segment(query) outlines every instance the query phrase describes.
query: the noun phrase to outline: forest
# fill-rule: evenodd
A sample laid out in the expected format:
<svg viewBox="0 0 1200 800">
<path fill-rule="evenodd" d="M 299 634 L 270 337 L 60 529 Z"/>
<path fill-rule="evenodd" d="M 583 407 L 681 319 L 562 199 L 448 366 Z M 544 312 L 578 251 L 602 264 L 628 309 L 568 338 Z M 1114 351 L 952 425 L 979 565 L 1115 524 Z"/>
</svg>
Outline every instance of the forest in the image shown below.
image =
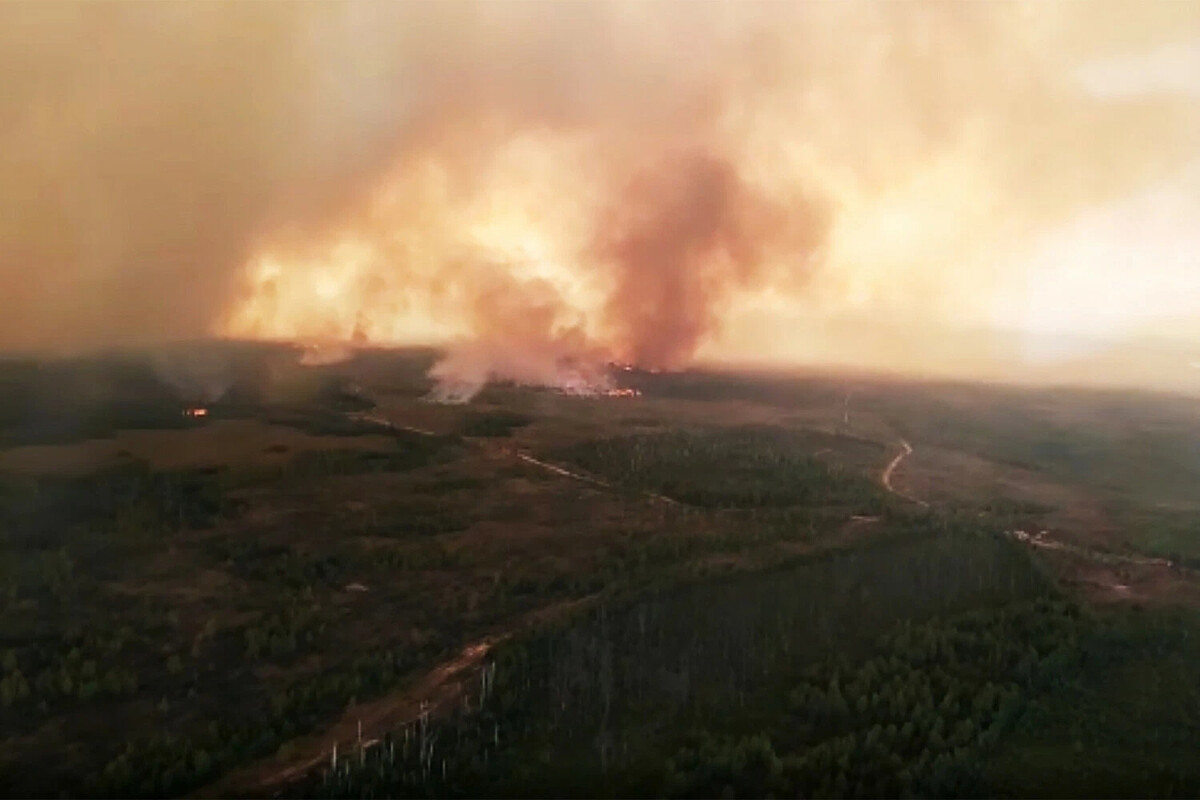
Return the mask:
<svg viewBox="0 0 1200 800">
<path fill-rule="evenodd" d="M 144 369 L 118 360 L 100 373 L 82 363 L 0 369 L 5 442 L 95 458 L 90 469 L 0 472 L 0 780 L 11 794 L 161 797 L 198 793 L 345 796 L 966 796 L 1064 794 L 1081 775 L 1132 794 L 1195 794 L 1200 782 L 1191 754 L 1200 749 L 1200 623 L 1153 609 L 1118 613 L 1079 602 L 1050 564 L 1004 535 L 1057 511 L 1052 497 L 961 496 L 930 510 L 887 493 L 878 476 L 918 420 L 866 435 L 864 422 L 817 424 L 793 408 L 762 422 L 724 422 L 725 410 L 660 406 L 657 401 L 587 400 L 500 386 L 469 407 L 431 407 L 417 371 L 364 377 L 375 356 L 341 369 L 286 373 L 281 384 L 260 385 L 250 362 L 203 421 L 181 415 L 182 397 L 147 390 L 142 398 L 166 415 L 102 421 L 146 386 Z M 311 759 L 312 736 L 368 704 L 406 697 L 439 665 L 482 640 L 500 642 L 454 698 L 405 726 L 370 731 L 290 787 L 217 783 L 262 764 Z M 1117 508 L 1148 550 L 1188 554 L 1192 546 L 1187 508 Z M 112 378 L 102 399 L 42 402 L 99 374 Z M 54 415 L 79 412 L 73 403 L 96 410 L 95 428 L 57 428 Z M 652 376 L 664 392 L 702 390 L 707 377 Z M 194 461 L 158 464 L 146 447 L 197 448 Z M 814 382 L 796 402 L 837 402 L 843 389 Z M 521 450 L 599 480 L 580 480 L 517 458 Z M 358 382 L 392 385 L 393 397 L 377 410 Z M 1017 423 L 1011 408 L 977 422 L 981 444 L 992 422 Z M 718 395 L 754 389 L 713 378 Z M 447 433 L 428 436 L 401 429 L 400 422 Z M 413 417 L 386 416 L 400 397 Z M 903 392 L 887 407 L 905 416 Z M 949 408 L 951 396 L 921 408 Z"/>
<path fill-rule="evenodd" d="M 976 748 L 988 746 L 1015 717 L 1026 694 L 1070 671 L 1084 627 L 1077 608 L 1057 598 L 1049 584 L 1009 542 L 978 534 L 899 541 L 816 560 L 755 577 L 701 582 L 597 607 L 582 617 L 499 648 L 482 675 L 479 689 L 452 718 L 422 722 L 361 753 L 348 753 L 315 784 L 298 788 L 331 796 L 585 796 L 590 795 L 761 796 L 767 793 L 874 796 L 898 793 L 957 793 L 978 777 L 966 767 Z"/>
<path fill-rule="evenodd" d="M 687 504 L 707 508 L 776 508 L 796 506 L 852 506 L 867 514 L 881 510 L 881 494 L 868 477 L 828 463 L 814 456 L 811 435 L 758 426 L 726 429 L 686 430 L 615 437 L 582 442 L 555 452 L 557 457 L 630 488 L 655 492 Z"/>
<path fill-rule="evenodd" d="M 521 642 L 502 649 L 482 671 L 477 692 L 448 720 L 423 719 L 368 746 L 350 749 L 330 761 L 319 779 L 293 787 L 293 796 L 359 797 L 489 796 L 842 797 L 982 797 L 1047 791 L 1056 780 L 1043 769 L 1041 785 L 1026 782 L 1019 763 L 996 769 L 997 756 L 1012 758 L 1013 743 L 1044 725 L 1044 711 L 1095 679 L 1135 664 L 1143 648 L 1178 653 L 1182 631 L 1162 619 L 1091 613 L 1053 594 L 922 619 L 904 618 L 876 637 L 849 649 L 803 648 L 772 664 L 754 663 L 758 681 L 746 682 L 745 664 L 729 656 L 740 642 L 729 642 L 725 658 L 681 669 L 671 652 L 629 654 L 614 640 L 615 616 L 549 634 L 555 641 Z M 1200 785 L 1200 770 L 1178 748 L 1176 761 L 1129 785 L 1153 786 L 1157 793 L 1191 795 Z M 1193 717 L 1172 736 L 1177 748 L 1200 743 L 1200 724 Z M 644 607 L 636 612 L 633 640 L 643 635 Z M 1077 733 L 1065 745 L 1082 752 Z M 1059 792 L 1076 790 L 1070 782 L 1057 784 Z"/>
</svg>

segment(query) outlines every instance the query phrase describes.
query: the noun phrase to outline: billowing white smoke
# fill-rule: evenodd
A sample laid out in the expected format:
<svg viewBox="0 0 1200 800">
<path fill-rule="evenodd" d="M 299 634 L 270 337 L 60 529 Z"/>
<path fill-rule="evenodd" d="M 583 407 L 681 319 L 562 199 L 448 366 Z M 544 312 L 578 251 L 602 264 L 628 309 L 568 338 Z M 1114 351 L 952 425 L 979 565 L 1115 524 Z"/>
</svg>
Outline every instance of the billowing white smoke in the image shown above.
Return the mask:
<svg viewBox="0 0 1200 800">
<path fill-rule="evenodd" d="M 430 370 L 429 376 L 436 383 L 428 399 L 438 402 L 468 403 L 487 383 L 508 381 L 518 385 L 549 388 L 576 395 L 600 393 L 613 387 L 606 368 L 608 353 L 591 341 L 579 318 L 567 313 L 557 288 L 542 279 L 523 279 L 486 272 L 477 275 L 480 294 L 473 299 L 469 318 L 474 329 L 468 336 L 450 344 L 445 356 Z"/>
<path fill-rule="evenodd" d="M 490 382 L 508 381 L 523 386 L 551 388 L 571 395 L 588 395 L 606 392 L 616 385 L 603 367 L 603 360 L 571 347 L 568 342 L 551 343 L 540 346 L 513 346 L 508 342 L 479 343 L 473 342 L 452 346 L 447 355 L 432 368 L 429 374 L 436 384 L 427 399 L 442 403 L 465 403 L 470 401 Z"/>
<path fill-rule="evenodd" d="M 228 359 L 214 353 L 196 352 L 175 352 L 169 353 L 160 351 L 152 354 L 151 363 L 159 379 L 173 388 L 183 400 L 207 404 L 218 401 L 233 385 L 235 377 Z"/>
</svg>

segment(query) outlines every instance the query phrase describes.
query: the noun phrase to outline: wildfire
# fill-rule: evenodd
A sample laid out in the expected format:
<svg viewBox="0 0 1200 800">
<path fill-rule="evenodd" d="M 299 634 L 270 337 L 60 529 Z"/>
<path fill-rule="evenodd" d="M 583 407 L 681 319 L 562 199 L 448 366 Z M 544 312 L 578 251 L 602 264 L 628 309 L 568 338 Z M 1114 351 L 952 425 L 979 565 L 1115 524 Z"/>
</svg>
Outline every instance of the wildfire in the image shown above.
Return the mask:
<svg viewBox="0 0 1200 800">
<path fill-rule="evenodd" d="M 642 393 L 639 389 L 630 388 L 610 387 L 593 385 L 579 386 L 564 385 L 551 388 L 556 393 L 569 396 L 591 398 L 599 397 L 622 398 L 640 397 Z"/>
<path fill-rule="evenodd" d="M 204 418 L 209 414 L 208 409 L 203 407 L 190 407 L 183 410 L 183 415 L 190 418 Z"/>
<path fill-rule="evenodd" d="M 629 372 L 640 371 L 652 374 L 661 374 L 662 370 L 657 367 L 641 367 L 633 363 L 612 361 L 608 363 L 609 368 L 618 371 Z"/>
</svg>

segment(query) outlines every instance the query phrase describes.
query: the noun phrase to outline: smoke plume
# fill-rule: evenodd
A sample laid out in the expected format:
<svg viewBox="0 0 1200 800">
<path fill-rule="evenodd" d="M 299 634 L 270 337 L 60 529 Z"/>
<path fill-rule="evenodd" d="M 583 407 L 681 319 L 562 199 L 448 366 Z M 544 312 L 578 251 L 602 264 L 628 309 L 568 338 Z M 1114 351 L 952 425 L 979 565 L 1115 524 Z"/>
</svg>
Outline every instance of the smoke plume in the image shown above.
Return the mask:
<svg viewBox="0 0 1200 800">
<path fill-rule="evenodd" d="M 940 366 L 965 375 L 1007 348 L 1008 328 L 1044 307 L 1047 240 L 1091 211 L 1147 194 L 1200 154 L 1200 91 L 1179 72 L 1200 36 L 1200 6 L 1190 3 L 704 2 L 447 2 L 132 3 L 51 1 L 0 3 L 0 348 L 60 350 L 218 335 L 343 343 L 439 343 L 449 348 L 435 372 L 447 397 L 464 397 L 491 378 L 576 387 L 599 386 L 606 358 L 672 369 L 699 357 L 785 361 L 846 361 L 901 370 L 930 368 L 933 354 L 895 345 L 892 330 L 993 330 L 986 347 L 964 346 Z M 1167 288 L 1200 271 L 1194 257 L 1122 269 L 1122 281 Z M 1109 334 L 1107 316 L 1086 314 L 1108 277 L 1079 282 L 1073 332 Z M 1097 253 L 1075 246 L 1071 259 L 1104 257 Z M 1176 227 L 1197 227 L 1192 206 Z M 1169 290 L 1145 290 L 1148 308 Z M 832 332 L 852 327 L 854 346 Z"/>
<path fill-rule="evenodd" d="M 578 324 L 563 318 L 564 303 L 551 284 L 537 279 L 519 283 L 504 277 L 501 272 L 480 278 L 490 282 L 475 299 L 468 316 L 473 327 L 472 335 L 449 344 L 446 356 L 432 367 L 430 375 L 437 383 L 429 399 L 441 402 L 457 403 L 468 402 L 490 381 L 509 381 L 522 385 L 556 387 L 571 394 L 587 394 L 611 388 L 611 380 L 603 369 L 606 352 L 590 343 Z"/>
<path fill-rule="evenodd" d="M 825 234 L 819 212 L 799 202 L 786 212 L 743 182 L 734 165 L 702 152 L 669 156 L 652 171 L 637 175 L 600 219 L 598 249 L 601 259 L 612 262 L 616 283 L 604 306 L 614 343 L 623 359 L 651 368 L 675 368 L 687 363 L 706 334 L 714 330 L 722 304 L 732 290 L 752 286 L 763 277 L 766 247 L 780 243 L 785 217 L 799 218 L 804 237 L 793 237 L 787 254 L 802 266 Z"/>
<path fill-rule="evenodd" d="M 193 403 L 210 404 L 222 398 L 235 382 L 236 374 L 230 360 L 220 354 L 201 351 L 169 352 L 160 350 L 151 354 L 150 363 L 157 377 L 173 389 L 182 400 Z"/>
</svg>

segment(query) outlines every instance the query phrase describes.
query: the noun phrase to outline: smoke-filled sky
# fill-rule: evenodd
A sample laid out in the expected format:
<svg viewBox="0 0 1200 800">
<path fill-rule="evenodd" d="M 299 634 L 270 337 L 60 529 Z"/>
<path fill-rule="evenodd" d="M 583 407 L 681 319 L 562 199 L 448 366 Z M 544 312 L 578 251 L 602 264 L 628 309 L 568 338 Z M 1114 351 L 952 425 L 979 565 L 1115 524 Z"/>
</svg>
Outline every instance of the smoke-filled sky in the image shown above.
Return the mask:
<svg viewBox="0 0 1200 800">
<path fill-rule="evenodd" d="M 562 367 L 616 359 L 672 369 L 702 358 L 766 362 L 816 362 L 977 376 L 998 374 L 1014 363 L 1097 356 L 1095 339 L 1122 345 L 1148 336 L 1200 347 L 1200 1 L 1046 2 L 534 2 L 10 2 L 0 14 L 0 348 L 72 348 L 212 335 L 453 344 L 441 372 L 468 382 L 492 374 L 550 382 Z M 1105 361 L 1106 379 L 1121 380 L 1120 368 Z"/>
</svg>

